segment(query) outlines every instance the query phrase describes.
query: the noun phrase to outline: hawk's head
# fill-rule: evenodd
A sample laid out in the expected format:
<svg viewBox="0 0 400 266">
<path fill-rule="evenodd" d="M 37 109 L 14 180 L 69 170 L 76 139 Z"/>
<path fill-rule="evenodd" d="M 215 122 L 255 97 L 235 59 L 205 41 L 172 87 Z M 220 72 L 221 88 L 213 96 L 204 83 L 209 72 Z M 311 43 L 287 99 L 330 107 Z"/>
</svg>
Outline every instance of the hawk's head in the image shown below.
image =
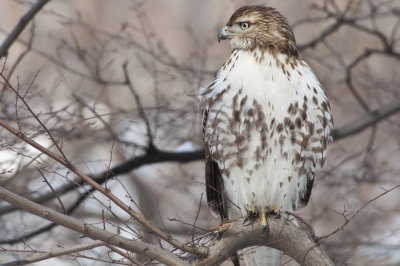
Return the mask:
<svg viewBox="0 0 400 266">
<path fill-rule="evenodd" d="M 235 48 L 247 50 L 252 50 L 256 48 L 277 50 L 281 52 L 295 56 L 297 56 L 297 49 L 294 35 L 291 28 L 284 17 L 277 11 L 273 8 L 260 6 L 244 6 L 235 11 L 226 25 L 218 34 L 218 42 L 222 39 L 229 39 L 232 47 Z"/>
</svg>

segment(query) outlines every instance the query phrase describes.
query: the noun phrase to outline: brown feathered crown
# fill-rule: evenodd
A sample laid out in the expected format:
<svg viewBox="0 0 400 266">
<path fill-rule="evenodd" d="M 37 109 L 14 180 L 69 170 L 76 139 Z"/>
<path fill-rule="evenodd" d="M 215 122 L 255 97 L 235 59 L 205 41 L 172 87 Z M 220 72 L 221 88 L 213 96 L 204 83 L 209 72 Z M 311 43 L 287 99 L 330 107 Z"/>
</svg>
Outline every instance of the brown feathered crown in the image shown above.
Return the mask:
<svg viewBox="0 0 400 266">
<path fill-rule="evenodd" d="M 291 55 L 297 57 L 297 51 L 295 38 L 293 32 L 286 19 L 274 8 L 261 6 L 243 6 L 234 12 L 226 25 L 219 34 L 219 39 L 229 39 L 233 48 L 253 50 L 257 48 L 262 49 L 270 49 Z"/>
</svg>

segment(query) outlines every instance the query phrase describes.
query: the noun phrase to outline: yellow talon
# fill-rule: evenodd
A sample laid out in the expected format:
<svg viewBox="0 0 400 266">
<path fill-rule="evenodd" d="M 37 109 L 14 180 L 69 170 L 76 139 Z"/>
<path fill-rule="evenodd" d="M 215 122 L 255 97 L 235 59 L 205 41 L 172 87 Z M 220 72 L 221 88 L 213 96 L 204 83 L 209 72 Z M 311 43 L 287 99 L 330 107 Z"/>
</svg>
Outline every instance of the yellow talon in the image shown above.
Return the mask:
<svg viewBox="0 0 400 266">
<path fill-rule="evenodd" d="M 252 209 L 248 210 L 248 214 L 250 215 L 254 215 L 258 213 L 257 212 L 255 208 L 250 208 Z"/>
<path fill-rule="evenodd" d="M 267 227 L 267 222 L 266 215 L 265 211 L 261 211 L 260 217 L 261 219 L 261 223 L 264 229 L 265 228 Z"/>
<path fill-rule="evenodd" d="M 280 212 L 280 208 L 275 206 L 276 207 L 267 207 L 266 210 L 267 213 L 271 213 L 276 214 Z"/>
</svg>

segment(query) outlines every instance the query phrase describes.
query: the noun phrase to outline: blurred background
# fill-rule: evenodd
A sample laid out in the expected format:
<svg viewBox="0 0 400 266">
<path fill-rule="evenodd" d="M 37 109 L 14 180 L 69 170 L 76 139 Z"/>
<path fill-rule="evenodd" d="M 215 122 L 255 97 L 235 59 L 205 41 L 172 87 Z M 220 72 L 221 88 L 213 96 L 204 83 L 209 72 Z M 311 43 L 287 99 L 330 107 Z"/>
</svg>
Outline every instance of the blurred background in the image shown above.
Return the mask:
<svg viewBox="0 0 400 266">
<path fill-rule="evenodd" d="M 400 0 L 350 0 L 258 1 L 212 0 L 193 1 L 181 0 L 105 0 L 67 1 L 55 0 L 49 2 L 27 27 L 0 62 L 1 72 L 24 99 L 60 146 L 68 159 L 80 170 L 91 175 L 156 225 L 183 240 L 191 241 L 207 233 L 208 228 L 219 224 L 219 218 L 211 216 L 206 203 L 202 154 L 201 116 L 196 97 L 199 87 L 207 85 L 232 51 L 228 42 L 217 43 L 217 34 L 237 8 L 246 4 L 260 4 L 275 7 L 287 18 L 295 33 L 301 58 L 311 66 L 325 89 L 330 101 L 336 128 L 335 142 L 330 145 L 326 165 L 317 174 L 309 205 L 298 213 L 314 228 L 317 237 L 330 234 L 363 208 L 345 227 L 320 242 L 337 265 L 400 265 L 400 189 L 377 197 L 400 183 L 400 117 L 398 113 L 380 121 L 355 134 L 346 135 L 344 131 L 357 125 L 366 114 L 374 110 L 384 111 L 387 106 L 400 101 Z M 141 238 L 150 243 L 158 243 L 156 239 L 103 196 L 82 184 L 73 186 L 73 181 L 78 179 L 66 169 L 0 128 L 0 186 L 95 225 L 107 224 L 107 229 L 131 238 Z M 79 234 L 24 212 L 16 210 L 0 201 L 0 263 L 26 257 L 36 251 L 52 250 L 56 247 L 66 247 L 89 241 Z M 57 151 L 53 141 L 31 113 L 2 80 L 0 87 L 0 117 L 46 148 Z M 35 265 L 107 265 L 111 262 L 123 264 L 128 262 L 103 246 L 81 253 L 40 262 Z M 2 43 L 34 1 L 2 0 L 0 4 L 0 43 Z M 283 261 L 289 265 L 297 265 L 286 256 Z M 114 168 L 123 164 L 127 167 L 118 172 Z M 53 191 L 63 191 L 56 199 Z"/>
</svg>

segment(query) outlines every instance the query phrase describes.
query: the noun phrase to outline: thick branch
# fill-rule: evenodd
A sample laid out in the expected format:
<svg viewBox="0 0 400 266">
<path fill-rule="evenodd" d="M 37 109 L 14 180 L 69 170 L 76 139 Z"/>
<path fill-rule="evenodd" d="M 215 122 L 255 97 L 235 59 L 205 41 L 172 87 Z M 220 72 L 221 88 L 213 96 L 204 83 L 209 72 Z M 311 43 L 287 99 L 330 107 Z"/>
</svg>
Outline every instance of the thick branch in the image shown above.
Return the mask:
<svg viewBox="0 0 400 266">
<path fill-rule="evenodd" d="M 12 44 L 19 36 L 24 29 L 34 17 L 43 7 L 46 3 L 50 1 L 51 0 L 38 0 L 30 9 L 20 20 L 19 22 L 8 36 L 6 40 L 3 43 L 0 48 L 0 58 L 7 55 L 9 49 Z"/>
<path fill-rule="evenodd" d="M 332 134 L 335 141 L 360 132 L 365 129 L 373 125 L 391 115 L 399 111 L 400 111 L 400 99 L 377 109 L 373 110 L 369 112 L 365 115 L 358 119 L 338 129 L 334 130 Z"/>
<path fill-rule="evenodd" d="M 200 255 L 203 255 L 207 252 L 203 249 L 199 248 L 182 244 L 171 236 L 153 225 L 151 223 L 125 203 L 110 191 L 100 185 L 94 180 L 66 161 L 62 157 L 47 149 L 41 145 L 26 136 L 14 128 L 4 121 L 0 119 L 0 125 L 19 138 L 34 148 L 45 154 L 70 170 L 79 177 L 87 184 L 93 187 L 108 198 L 133 218 L 143 225 L 146 228 L 164 240 L 177 248 L 187 252 Z"/>
<path fill-rule="evenodd" d="M 312 236 L 305 232 L 288 220 L 282 218 L 280 219 L 268 219 L 269 233 L 268 237 L 262 233 L 263 229 L 261 223 L 255 223 L 250 226 L 244 226 L 241 219 L 232 223 L 229 229 L 223 233 L 223 238 L 219 241 L 215 241 L 209 248 L 209 253 L 207 257 L 198 261 L 195 264 L 196 266 L 217 265 L 221 263 L 232 255 L 235 251 L 252 246 L 266 246 L 281 250 L 302 265 L 319 266 L 330 266 L 334 265 L 326 253 L 312 237 Z"/>
<path fill-rule="evenodd" d="M 167 251 L 157 246 L 119 236 L 80 221 L 80 220 L 62 214 L 54 210 L 35 203 L 24 198 L 5 189 L 0 186 L 0 199 L 4 200 L 17 207 L 36 215 L 83 234 L 93 239 L 102 241 L 105 243 L 119 247 L 142 255 L 168 265 L 187 265 L 187 264 Z"/>
</svg>

